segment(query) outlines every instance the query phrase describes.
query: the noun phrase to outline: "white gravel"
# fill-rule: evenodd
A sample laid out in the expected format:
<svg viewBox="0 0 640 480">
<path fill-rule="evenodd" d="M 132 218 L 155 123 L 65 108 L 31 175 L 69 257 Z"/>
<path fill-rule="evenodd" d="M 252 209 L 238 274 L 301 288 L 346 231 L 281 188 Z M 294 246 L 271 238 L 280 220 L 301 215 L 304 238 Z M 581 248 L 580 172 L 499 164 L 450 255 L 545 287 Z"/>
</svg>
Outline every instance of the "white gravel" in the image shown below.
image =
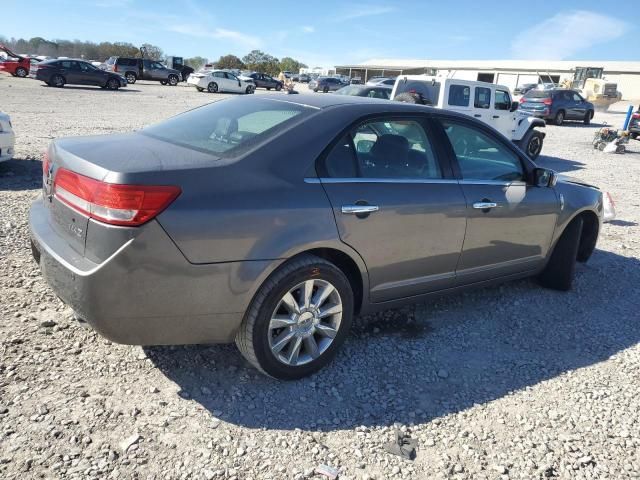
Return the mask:
<svg viewBox="0 0 640 480">
<path fill-rule="evenodd" d="M 112 344 L 76 323 L 44 283 L 29 251 L 27 213 L 30 199 L 40 192 L 40 155 L 53 137 L 127 131 L 221 97 L 197 92 L 187 88 L 138 83 L 120 92 L 68 87 L 60 90 L 45 87 L 39 82 L 0 76 L 0 108 L 11 114 L 17 135 L 17 159 L 0 166 L 0 475 L 3 479 L 51 478 L 174 479 L 284 479 L 325 478 L 314 472 L 322 464 L 339 468 L 339 479 L 436 478 L 475 479 L 616 479 L 640 477 L 640 314 L 640 142 L 631 142 L 627 155 L 607 155 L 590 148 L 595 125 L 549 126 L 541 164 L 590 181 L 612 192 L 619 220 L 605 226 L 592 261 L 578 268 L 574 291 L 567 293 L 543 290 L 532 281 L 520 281 L 357 320 L 349 341 L 333 365 L 311 378 L 289 384 L 271 380 L 250 369 L 233 346 L 142 348 Z M 416 461 L 405 461 L 384 451 L 382 446 L 393 439 L 396 426 L 420 441 Z M 623 115 L 597 113 L 594 122 L 622 123 Z"/>
</svg>

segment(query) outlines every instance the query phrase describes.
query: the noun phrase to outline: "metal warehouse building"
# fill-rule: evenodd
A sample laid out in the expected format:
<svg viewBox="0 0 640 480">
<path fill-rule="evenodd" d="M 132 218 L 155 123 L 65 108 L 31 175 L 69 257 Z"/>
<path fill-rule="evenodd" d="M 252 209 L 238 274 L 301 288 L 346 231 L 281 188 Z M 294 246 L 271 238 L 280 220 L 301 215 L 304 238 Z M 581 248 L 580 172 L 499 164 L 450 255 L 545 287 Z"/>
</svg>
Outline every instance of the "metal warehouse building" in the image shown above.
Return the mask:
<svg viewBox="0 0 640 480">
<path fill-rule="evenodd" d="M 395 76 L 406 74 L 442 75 L 460 79 L 484 81 L 509 86 L 513 91 L 517 86 L 527 83 L 551 82 L 560 83 L 567 79 L 572 79 L 576 67 L 592 67 L 604 69 L 604 77 L 608 82 L 617 83 L 617 89 L 622 95 L 623 99 L 634 100 L 640 99 L 640 62 L 604 61 L 581 61 L 503 60 L 464 61 L 446 60 L 409 60 L 375 59 L 361 64 L 336 66 L 336 73 L 346 75 L 352 78 L 359 78 L 365 81 L 374 76 Z"/>
</svg>

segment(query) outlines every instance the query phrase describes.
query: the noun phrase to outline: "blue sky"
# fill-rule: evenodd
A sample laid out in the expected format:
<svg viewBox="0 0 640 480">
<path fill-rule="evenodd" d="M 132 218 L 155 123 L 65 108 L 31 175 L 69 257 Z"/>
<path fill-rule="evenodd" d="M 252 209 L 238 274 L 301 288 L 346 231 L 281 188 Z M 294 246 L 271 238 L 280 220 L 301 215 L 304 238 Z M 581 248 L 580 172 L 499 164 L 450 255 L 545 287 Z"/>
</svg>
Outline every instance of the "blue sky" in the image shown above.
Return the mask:
<svg viewBox="0 0 640 480">
<path fill-rule="evenodd" d="M 291 56 L 313 66 L 331 66 L 337 64 L 356 63 L 375 58 L 452 59 L 527 59 L 639 60 L 640 28 L 630 12 L 638 12 L 637 0 L 617 0 L 617 9 L 610 9 L 610 2 L 596 1 L 529 2 L 485 0 L 466 0 L 429 2 L 408 0 L 397 2 L 330 0 L 308 1 L 277 0 L 273 2 L 186 0 L 2 0 L 2 18 L 26 19 L 23 21 L 3 21 L 0 34 L 9 37 L 26 37 L 41 36 L 48 39 L 75 39 L 97 41 L 124 41 L 139 45 L 146 42 L 160 46 L 168 55 L 201 56 L 213 59 L 228 53 L 242 56 L 252 49 L 258 48 L 278 57 Z"/>
</svg>

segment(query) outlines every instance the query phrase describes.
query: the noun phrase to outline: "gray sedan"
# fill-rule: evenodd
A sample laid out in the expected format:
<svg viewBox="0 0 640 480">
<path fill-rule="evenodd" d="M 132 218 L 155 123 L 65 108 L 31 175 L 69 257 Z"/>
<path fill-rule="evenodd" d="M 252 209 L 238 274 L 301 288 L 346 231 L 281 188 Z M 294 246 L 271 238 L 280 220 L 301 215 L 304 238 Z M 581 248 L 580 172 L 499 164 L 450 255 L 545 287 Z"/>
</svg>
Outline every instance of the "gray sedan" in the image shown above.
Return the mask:
<svg viewBox="0 0 640 480">
<path fill-rule="evenodd" d="M 296 379 L 313 373 L 332 360 L 348 334 L 353 316 L 465 289 L 535 275 L 543 286 L 563 290 L 571 288 L 576 260 L 584 263 L 594 250 L 603 214 L 602 191 L 536 166 L 524 153 L 490 127 L 466 116 L 422 106 L 357 97 L 300 95 L 294 100 L 249 97 L 228 99 L 195 109 L 133 133 L 54 140 L 45 157 L 43 195 L 34 202 L 29 213 L 33 252 L 51 289 L 99 332 L 115 342 L 146 345 L 235 342 L 248 361 L 263 372 L 279 379 Z"/>
</svg>

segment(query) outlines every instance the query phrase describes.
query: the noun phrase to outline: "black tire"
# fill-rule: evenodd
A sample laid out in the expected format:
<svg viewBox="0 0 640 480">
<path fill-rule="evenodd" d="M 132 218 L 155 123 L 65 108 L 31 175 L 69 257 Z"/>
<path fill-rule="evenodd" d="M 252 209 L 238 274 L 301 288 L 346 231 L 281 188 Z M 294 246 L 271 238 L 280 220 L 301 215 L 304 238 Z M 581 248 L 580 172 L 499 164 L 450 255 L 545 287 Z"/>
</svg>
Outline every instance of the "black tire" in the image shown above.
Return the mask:
<svg viewBox="0 0 640 480">
<path fill-rule="evenodd" d="M 135 84 L 137 80 L 137 75 L 133 72 L 126 72 L 125 74 L 125 78 L 129 84 Z"/>
<path fill-rule="evenodd" d="M 50 85 L 55 87 L 60 88 L 64 87 L 65 83 L 65 78 L 61 75 L 57 74 L 53 76 L 52 77 L 49 83 Z"/>
<path fill-rule="evenodd" d="M 332 361 L 349 332 L 353 314 L 353 294 L 350 283 L 344 273 L 333 264 L 321 258 L 306 253 L 283 265 L 260 287 L 246 313 L 236 337 L 236 344 L 243 356 L 256 368 L 262 372 L 277 379 L 292 380 L 307 376 L 317 371 Z M 279 360 L 271 350 L 269 343 L 270 335 L 269 325 L 272 314 L 285 294 L 297 285 L 309 279 L 328 281 L 333 285 L 339 294 L 342 302 L 342 317 L 335 337 L 328 347 L 319 357 L 304 364 L 296 366 L 286 364 Z"/>
<path fill-rule="evenodd" d="M 593 119 L 594 113 L 592 110 L 588 110 L 590 111 L 587 111 L 583 120 L 583 122 L 585 125 L 589 125 L 591 122 L 592 117 Z"/>
<path fill-rule="evenodd" d="M 265 87 L 267 91 L 270 91 L 271 89 L 271 87 Z"/>
<path fill-rule="evenodd" d="M 196 87 L 196 90 L 199 92 L 203 92 L 204 90 L 204 88 L 200 87 Z"/>
<path fill-rule="evenodd" d="M 167 85 L 167 81 L 166 80 L 162 80 L 160 81 L 161 85 Z"/>
<path fill-rule="evenodd" d="M 18 67 L 15 72 L 15 76 L 19 77 L 20 78 L 24 78 L 28 75 L 28 71 L 24 68 L 22 67 Z"/>
<path fill-rule="evenodd" d="M 564 291 L 570 290 L 573 282 L 577 257 L 583 226 L 583 219 L 579 217 L 571 221 L 562 234 L 555 246 L 548 262 L 545 268 L 538 278 L 540 284 L 544 287 Z"/>
<path fill-rule="evenodd" d="M 106 88 L 110 90 L 118 90 L 120 87 L 120 82 L 118 79 L 112 78 L 107 81 Z"/>
<path fill-rule="evenodd" d="M 208 92 L 211 93 L 217 93 L 218 91 L 218 87 L 217 83 L 213 82 L 210 82 L 207 87 Z"/>
<path fill-rule="evenodd" d="M 282 87 L 281 83 L 280 85 L 279 83 L 277 86 L 276 84 L 275 90 L 279 92 L 280 90 L 281 92 Z"/>
<path fill-rule="evenodd" d="M 247 86 L 245 91 L 247 95 L 248 94 L 251 94 L 255 93 L 255 87 L 254 87 L 250 85 L 248 86 Z"/>
<path fill-rule="evenodd" d="M 169 81 L 167 81 L 170 86 L 177 86 L 179 82 L 179 79 L 177 75 L 169 75 L 168 80 Z"/>
<path fill-rule="evenodd" d="M 540 132 L 534 129 L 530 129 L 524 137 L 520 140 L 519 145 L 522 150 L 524 150 L 527 155 L 531 160 L 535 160 L 540 154 L 543 146 L 544 140 L 544 135 Z"/>
<path fill-rule="evenodd" d="M 327 93 L 329 92 L 329 88 L 325 86 L 323 90 L 323 93 Z"/>
<path fill-rule="evenodd" d="M 419 96 L 409 93 L 402 93 L 398 95 L 392 100 L 405 103 L 418 104 L 423 104 Z"/>
<path fill-rule="evenodd" d="M 555 125 L 560 126 L 563 124 L 565 117 L 565 113 L 563 110 L 559 110 L 556 114 L 553 121 Z"/>
</svg>

